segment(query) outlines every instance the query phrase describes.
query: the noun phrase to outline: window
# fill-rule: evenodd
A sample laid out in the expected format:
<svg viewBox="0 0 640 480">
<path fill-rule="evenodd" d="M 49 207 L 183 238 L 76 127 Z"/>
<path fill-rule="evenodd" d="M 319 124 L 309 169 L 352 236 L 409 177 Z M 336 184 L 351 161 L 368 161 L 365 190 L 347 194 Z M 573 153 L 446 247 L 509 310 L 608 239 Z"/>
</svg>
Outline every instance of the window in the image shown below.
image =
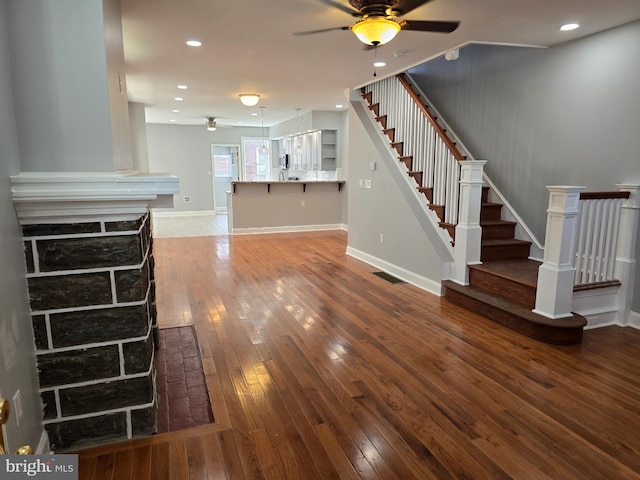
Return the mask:
<svg viewBox="0 0 640 480">
<path fill-rule="evenodd" d="M 244 165 L 244 181 L 265 181 L 269 179 L 269 154 L 264 155 L 260 154 L 260 148 L 264 145 L 268 146 L 268 140 L 264 140 L 260 138 L 242 138 Z"/>
</svg>

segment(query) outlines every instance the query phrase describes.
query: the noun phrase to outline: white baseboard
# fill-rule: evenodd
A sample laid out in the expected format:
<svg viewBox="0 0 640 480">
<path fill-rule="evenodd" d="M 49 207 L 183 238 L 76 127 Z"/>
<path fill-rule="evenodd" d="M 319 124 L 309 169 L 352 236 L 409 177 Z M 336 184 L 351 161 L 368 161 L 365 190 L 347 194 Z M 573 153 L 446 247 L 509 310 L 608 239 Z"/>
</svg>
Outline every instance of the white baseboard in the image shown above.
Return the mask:
<svg viewBox="0 0 640 480">
<path fill-rule="evenodd" d="M 428 292 L 438 296 L 442 296 L 442 287 L 440 282 L 436 282 L 425 277 L 423 277 L 398 266 L 351 247 L 347 247 L 346 254 L 373 266 L 409 283 Z"/>
<path fill-rule="evenodd" d="M 170 217 L 193 216 L 207 216 L 216 215 L 216 212 L 212 210 L 202 211 L 157 211 L 152 208 L 152 215 L 156 217 Z"/>
<path fill-rule="evenodd" d="M 628 319 L 627 326 L 638 329 L 640 329 L 640 313 L 632 311 L 631 310 Z"/>
<path fill-rule="evenodd" d="M 286 233 L 316 231 L 339 230 L 347 230 L 347 226 L 344 224 L 327 224 L 323 225 L 305 225 L 289 226 L 267 227 L 233 228 L 232 235 L 250 234 Z"/>
</svg>

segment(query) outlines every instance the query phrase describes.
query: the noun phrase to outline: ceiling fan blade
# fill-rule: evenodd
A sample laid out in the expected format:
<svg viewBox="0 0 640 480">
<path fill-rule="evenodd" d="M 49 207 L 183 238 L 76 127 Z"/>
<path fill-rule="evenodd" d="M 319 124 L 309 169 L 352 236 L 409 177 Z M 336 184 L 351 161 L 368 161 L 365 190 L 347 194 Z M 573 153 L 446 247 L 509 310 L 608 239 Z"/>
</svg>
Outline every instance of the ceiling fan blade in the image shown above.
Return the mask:
<svg viewBox="0 0 640 480">
<path fill-rule="evenodd" d="M 361 16 L 359 12 L 358 11 L 340 3 L 334 0 L 319 0 L 323 3 L 329 6 L 331 6 L 340 10 L 348 14 L 356 17 Z"/>
<path fill-rule="evenodd" d="M 420 31 L 442 33 L 450 33 L 456 30 L 461 22 L 455 21 L 430 21 L 408 20 L 404 20 L 399 23 L 402 30 Z"/>
<path fill-rule="evenodd" d="M 413 10 L 427 3 L 432 0 L 399 0 L 391 7 L 393 11 L 398 11 L 398 16 L 402 16 L 407 14 Z"/>
<path fill-rule="evenodd" d="M 344 26 L 340 27 L 334 27 L 314 30 L 298 32 L 293 32 L 294 37 L 295 36 L 300 36 L 316 34 L 322 33 L 339 30 L 350 30 L 352 26 Z"/>
</svg>

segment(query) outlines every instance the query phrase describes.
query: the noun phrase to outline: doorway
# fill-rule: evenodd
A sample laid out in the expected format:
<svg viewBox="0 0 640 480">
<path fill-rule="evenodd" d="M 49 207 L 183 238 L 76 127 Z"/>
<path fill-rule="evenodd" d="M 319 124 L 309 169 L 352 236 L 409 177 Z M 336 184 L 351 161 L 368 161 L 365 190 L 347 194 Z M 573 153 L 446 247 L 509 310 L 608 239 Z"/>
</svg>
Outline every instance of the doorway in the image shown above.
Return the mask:
<svg viewBox="0 0 640 480">
<path fill-rule="evenodd" d="M 239 181 L 240 145 L 212 145 L 212 151 L 213 193 L 214 209 L 217 214 L 227 214 L 227 192 L 231 191 L 231 181 Z"/>
</svg>

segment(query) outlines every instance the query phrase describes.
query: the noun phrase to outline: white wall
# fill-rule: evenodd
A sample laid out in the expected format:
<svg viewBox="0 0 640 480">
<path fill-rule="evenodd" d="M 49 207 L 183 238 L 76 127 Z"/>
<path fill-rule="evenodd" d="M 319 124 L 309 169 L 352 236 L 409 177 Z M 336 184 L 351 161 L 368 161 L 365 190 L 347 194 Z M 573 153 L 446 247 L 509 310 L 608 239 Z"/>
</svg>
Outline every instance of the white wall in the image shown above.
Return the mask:
<svg viewBox="0 0 640 480">
<path fill-rule="evenodd" d="M 150 172 L 148 152 L 148 145 L 145 114 L 145 106 L 139 103 L 129 102 L 129 120 L 132 154 L 132 169 L 141 172 Z"/>
<path fill-rule="evenodd" d="M 486 171 L 540 240 L 544 241 L 548 198 L 547 185 L 584 185 L 590 191 L 614 190 L 617 183 L 640 183 L 640 48 L 640 21 L 548 49 L 537 49 L 484 45 L 471 45 L 461 50 L 459 61 L 448 62 L 441 58 L 412 69 L 411 74 L 475 158 L 487 160 Z M 632 309 L 640 312 L 640 293 L 637 288 Z M 640 262 L 636 269 L 636 278 L 640 280 Z"/>
<path fill-rule="evenodd" d="M 4 428 L 10 452 L 25 444 L 30 444 L 35 450 L 38 446 L 43 430 L 41 422 L 42 410 L 38 387 L 35 359 L 35 350 L 29 310 L 24 249 L 20 228 L 16 216 L 11 196 L 9 176 L 20 172 L 20 162 L 10 72 L 9 68 L 0 68 L 0 266 L 0 349 L 0 396 L 11 400 L 16 392 L 20 389 L 24 416 L 21 426 L 17 428 L 13 413 Z M 0 65 L 9 65 L 9 52 L 6 19 L 6 0 L 0 0 Z"/>
<path fill-rule="evenodd" d="M 113 170 L 133 170 L 132 146 L 129 119 L 129 111 L 126 81 L 126 70 L 124 52 L 120 0 L 102 0 L 103 8 L 103 19 L 107 72 L 109 110 L 112 130 L 113 160 Z"/>
<path fill-rule="evenodd" d="M 22 171 L 110 171 L 131 167 L 128 138 L 126 91 L 122 97 L 119 92 L 118 71 L 122 72 L 123 62 L 116 38 L 121 25 L 116 20 L 119 2 L 112 0 L 102 2 L 79 0 L 52 2 L 48 0 L 5 0 L 11 55 L 11 66 Z M 109 38 L 109 57 L 107 57 L 105 36 Z"/>
<path fill-rule="evenodd" d="M 440 294 L 440 283 L 446 268 L 445 264 L 452 261 L 441 241 L 437 246 L 432 240 L 440 235 L 437 228 L 428 223 L 426 216 L 418 217 L 414 212 L 415 207 L 407 197 L 394 178 L 398 171 L 392 172 L 389 167 L 397 167 L 397 156 L 387 152 L 372 140 L 366 125 L 351 106 L 349 117 L 349 167 L 348 214 L 349 222 L 348 251 L 380 267 L 387 265 L 394 268 L 391 273 L 411 281 L 435 293 Z M 371 189 L 359 187 L 360 180 L 371 180 Z M 371 170 L 371 162 L 375 162 L 375 170 Z M 369 129 L 378 127 L 369 125 Z"/>
<path fill-rule="evenodd" d="M 213 211 L 213 192 L 211 170 L 211 144 L 236 145 L 241 145 L 241 137 L 261 137 L 261 128 L 245 127 L 219 128 L 212 132 L 207 131 L 204 125 L 194 126 L 153 124 L 147 124 L 147 134 L 150 171 L 157 172 L 168 172 L 178 176 L 180 180 L 180 194 L 174 198 L 175 211 Z M 186 204 L 183 200 L 184 196 L 191 196 L 191 202 Z"/>
</svg>

